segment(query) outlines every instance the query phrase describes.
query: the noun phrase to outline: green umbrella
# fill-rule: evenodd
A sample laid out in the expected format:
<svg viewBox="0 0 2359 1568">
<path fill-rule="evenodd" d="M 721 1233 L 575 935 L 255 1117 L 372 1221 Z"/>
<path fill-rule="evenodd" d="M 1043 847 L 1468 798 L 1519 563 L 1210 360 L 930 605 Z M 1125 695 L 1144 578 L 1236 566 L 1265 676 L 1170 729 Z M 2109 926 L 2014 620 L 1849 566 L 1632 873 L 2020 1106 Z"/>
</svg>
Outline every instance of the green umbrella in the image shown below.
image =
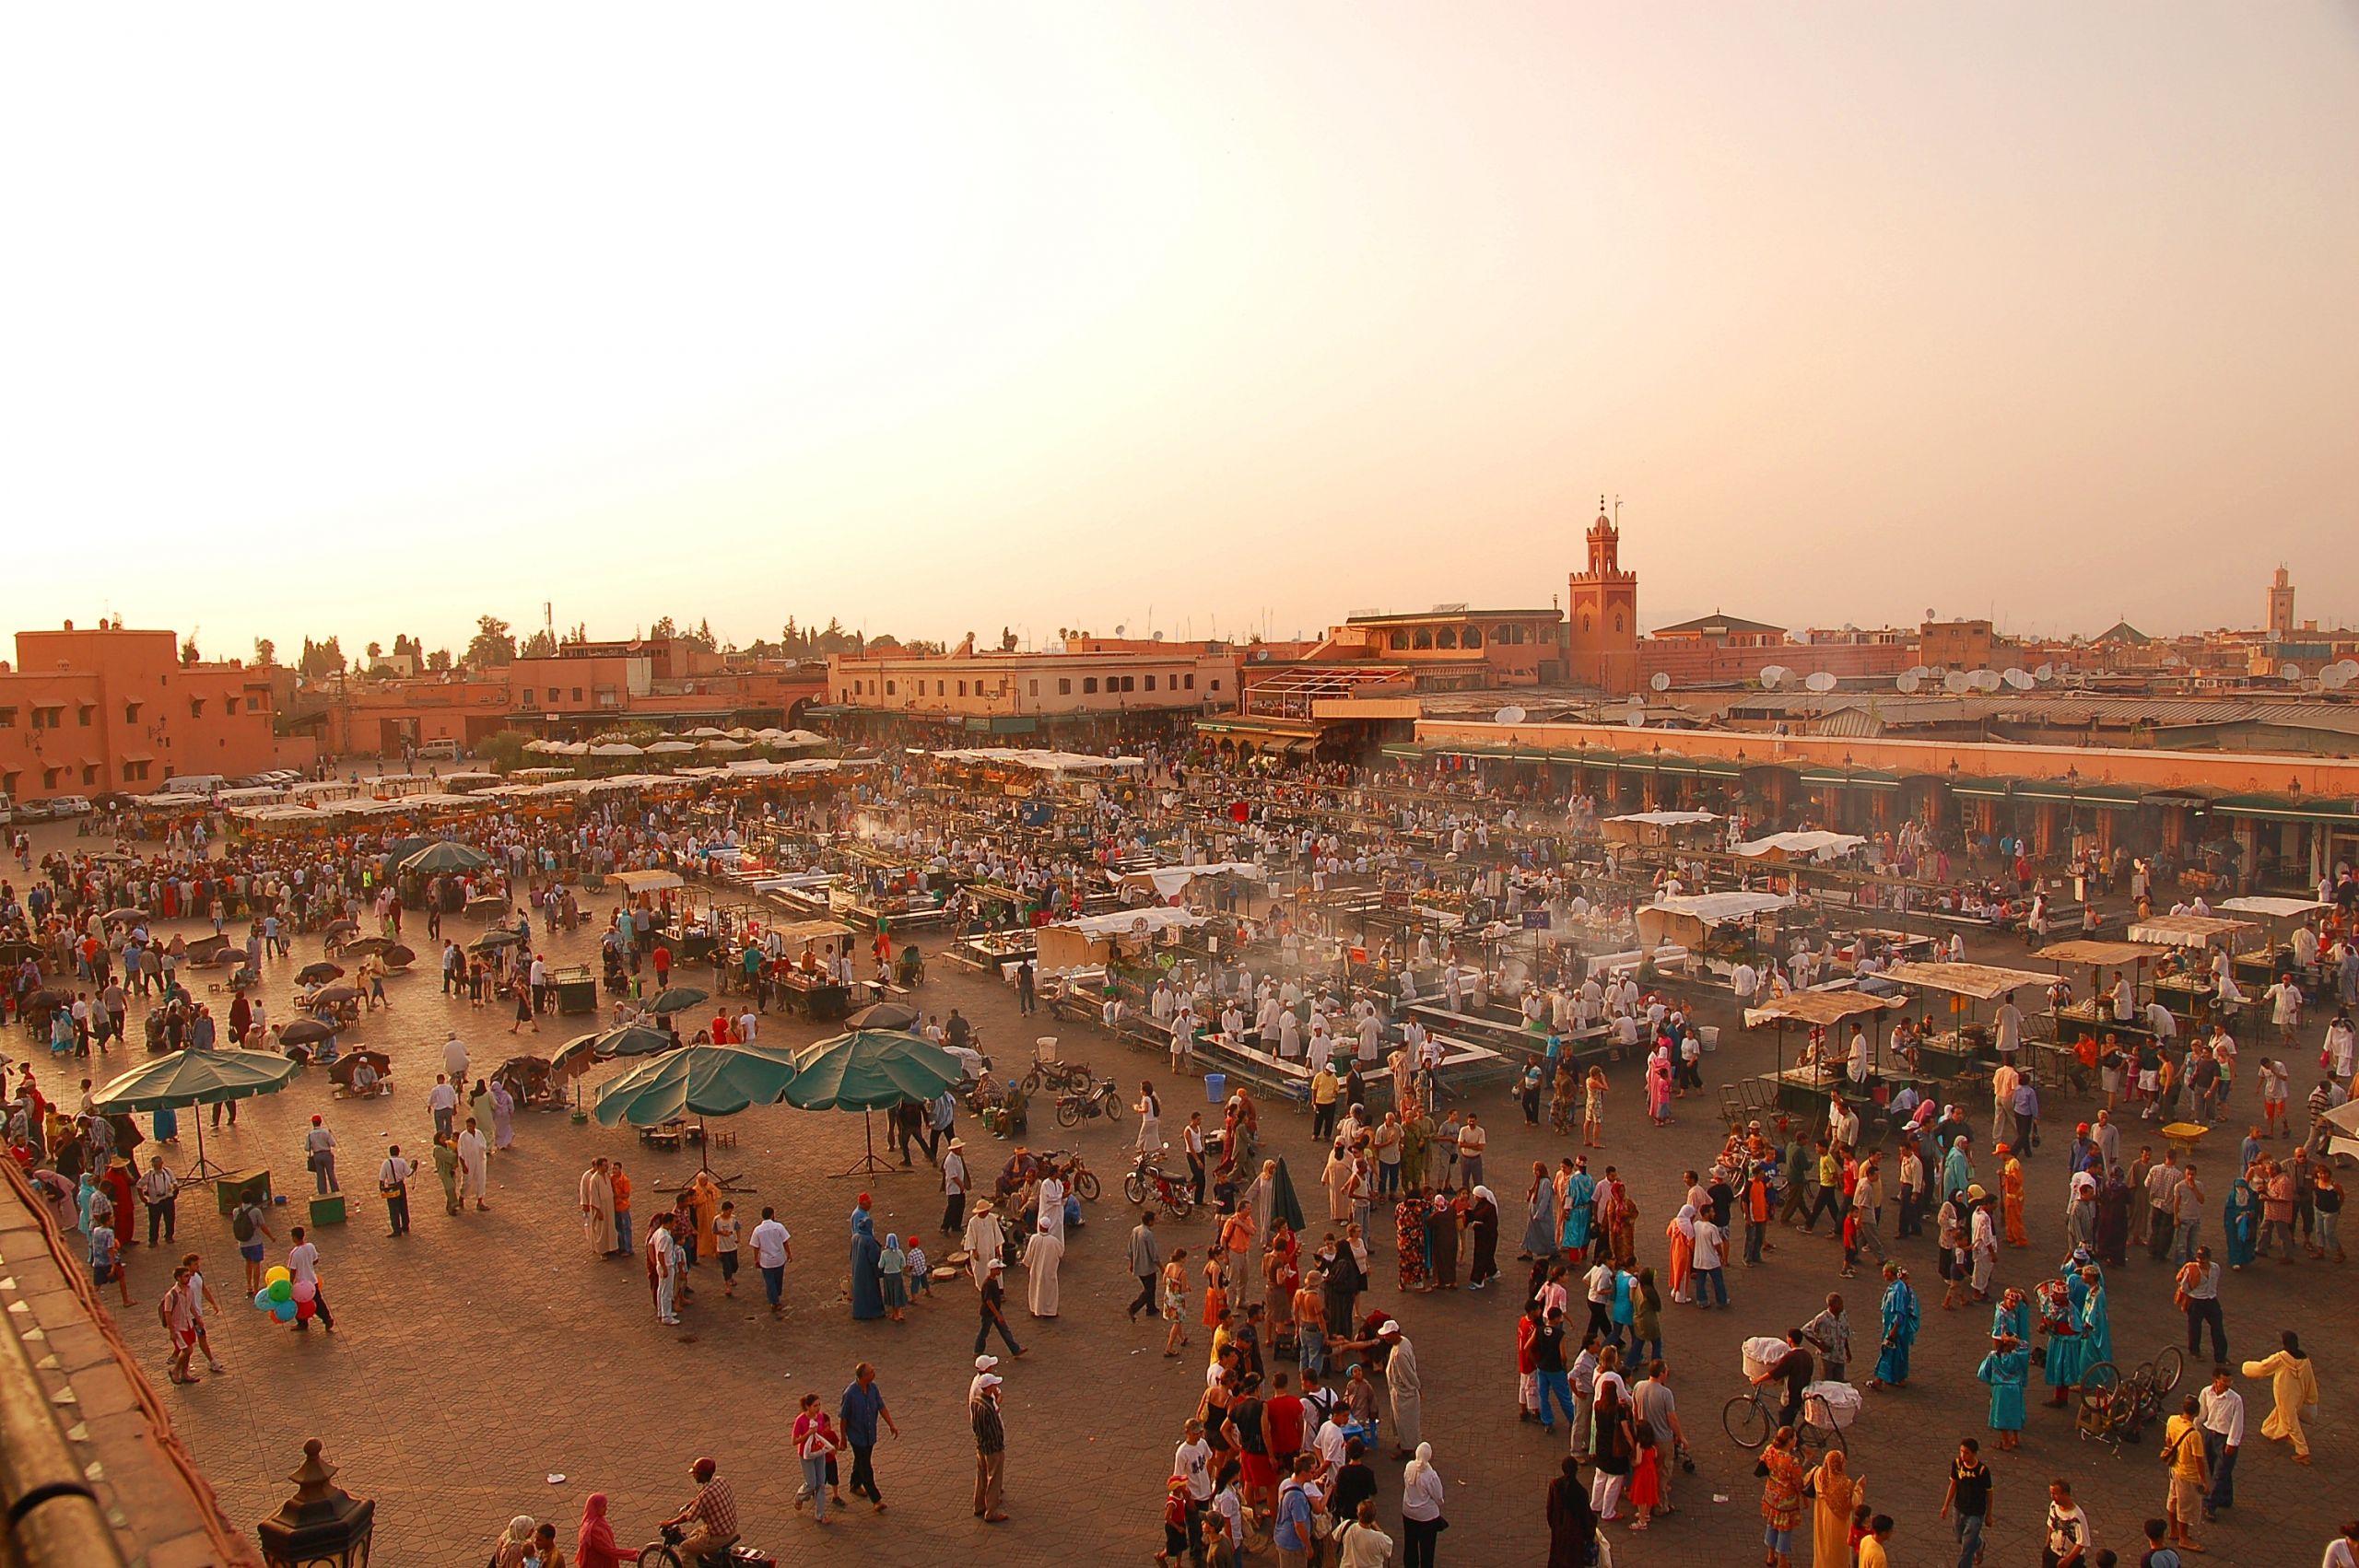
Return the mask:
<svg viewBox="0 0 2359 1568">
<path fill-rule="evenodd" d="M 842 1175 L 884 1174 L 893 1167 L 874 1155 L 870 1111 L 934 1098 L 963 1077 L 964 1070 L 958 1059 L 923 1037 L 902 1032 L 859 1029 L 806 1047 L 796 1055 L 797 1071 L 782 1094 L 788 1103 L 804 1109 L 862 1111 L 866 1149 L 863 1160 Z"/>
<path fill-rule="evenodd" d="M 708 991 L 690 986 L 670 986 L 662 990 L 648 1005 L 647 1011 L 659 1015 L 679 1012 L 698 1006 L 709 999 Z"/>
<path fill-rule="evenodd" d="M 594 1113 L 601 1125 L 654 1126 L 692 1115 L 699 1117 L 734 1115 L 755 1105 L 774 1103 L 797 1071 L 789 1052 L 756 1045 L 703 1044 L 687 1046 L 653 1058 L 602 1085 L 595 1095 Z"/>
<path fill-rule="evenodd" d="M 478 849 L 449 839 L 434 843 L 409 855 L 399 862 L 400 869 L 417 875 L 430 875 L 479 869 L 492 864 L 490 857 Z"/>
<path fill-rule="evenodd" d="M 900 1032 L 857 1030 L 811 1046 L 796 1053 L 797 1071 L 783 1093 L 788 1103 L 804 1109 L 866 1111 L 934 1098 L 962 1077 L 965 1071 L 957 1058 L 921 1036 Z"/>
<path fill-rule="evenodd" d="M 1273 1177 L 1271 1211 L 1273 1220 L 1283 1220 L 1293 1232 L 1299 1234 L 1305 1230 L 1305 1218 L 1285 1158 L 1281 1156 L 1277 1160 Z"/>
<path fill-rule="evenodd" d="M 187 1049 L 164 1056 L 117 1077 L 94 1093 L 93 1101 L 99 1111 L 110 1114 L 171 1109 L 235 1100 L 280 1091 L 296 1072 L 297 1062 L 279 1055 L 232 1048 L 209 1050 Z M 197 1119 L 198 1159 L 186 1179 L 204 1182 L 225 1173 L 204 1156 L 204 1120 Z"/>
</svg>

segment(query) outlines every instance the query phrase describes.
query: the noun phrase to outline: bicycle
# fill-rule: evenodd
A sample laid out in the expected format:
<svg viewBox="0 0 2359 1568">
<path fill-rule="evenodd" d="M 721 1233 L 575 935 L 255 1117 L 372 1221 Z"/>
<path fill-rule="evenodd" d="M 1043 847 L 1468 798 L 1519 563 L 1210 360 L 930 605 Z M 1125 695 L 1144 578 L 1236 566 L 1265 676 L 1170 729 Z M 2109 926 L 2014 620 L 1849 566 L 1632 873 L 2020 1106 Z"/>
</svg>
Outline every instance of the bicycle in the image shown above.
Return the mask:
<svg viewBox="0 0 2359 1568">
<path fill-rule="evenodd" d="M 2138 1442 L 2147 1423 L 2163 1414 L 2165 1398 L 2176 1388 L 2183 1374 L 2184 1357 L 2176 1348 L 2167 1347 L 2152 1361 L 2140 1364 L 2126 1379 L 2112 1362 L 2097 1362 L 2083 1374 L 2074 1418 L 2075 1433 L 2081 1439 L 2108 1444 L 2118 1455 L 2124 1444 Z"/>
<path fill-rule="evenodd" d="M 1759 1450 L 1778 1427 L 1778 1411 L 1759 1387 L 1727 1400 L 1722 1412 L 1723 1429 L 1731 1441 L 1747 1451 Z M 1800 1447 L 1805 1455 L 1820 1448 L 1848 1453 L 1847 1441 L 1823 1397 L 1805 1395 L 1802 1418 L 1795 1428 Z"/>
</svg>

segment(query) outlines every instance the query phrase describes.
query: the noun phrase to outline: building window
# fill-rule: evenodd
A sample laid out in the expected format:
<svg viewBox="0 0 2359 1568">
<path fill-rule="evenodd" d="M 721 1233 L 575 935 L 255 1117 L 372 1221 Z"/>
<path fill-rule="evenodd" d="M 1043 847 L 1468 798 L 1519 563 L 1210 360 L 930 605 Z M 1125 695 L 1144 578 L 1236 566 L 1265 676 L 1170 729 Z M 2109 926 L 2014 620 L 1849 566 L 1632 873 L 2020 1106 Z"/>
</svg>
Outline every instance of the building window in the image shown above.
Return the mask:
<svg viewBox="0 0 2359 1568">
<path fill-rule="evenodd" d="M 18 709 L 12 706 L 0 707 L 0 729 L 16 728 Z"/>
<path fill-rule="evenodd" d="M 897 682 L 889 679 L 885 682 L 885 691 L 888 696 L 897 695 Z"/>
<path fill-rule="evenodd" d="M 1221 679 L 1215 676 L 1209 679 L 1209 690 L 1217 692 L 1221 689 Z"/>
<path fill-rule="evenodd" d="M 1062 696 L 1069 696 L 1072 692 L 1072 682 L 1070 677 L 1059 677 L 1058 682 L 1058 695 Z"/>
<path fill-rule="evenodd" d="M 1028 682 L 1028 696 L 1035 697 L 1039 696 L 1039 682 L 1036 679 Z"/>
<path fill-rule="evenodd" d="M 96 705 L 83 704 L 77 707 L 77 722 L 80 727 L 88 728 L 93 724 Z"/>
<path fill-rule="evenodd" d="M 204 708 L 204 700 L 200 698 L 194 698 L 189 701 L 190 717 L 194 720 L 202 719 Z"/>
<path fill-rule="evenodd" d="M 123 775 L 124 782 L 135 782 L 145 781 L 147 778 L 150 765 L 147 762 L 126 762 L 123 767 Z"/>
<path fill-rule="evenodd" d="M 943 680 L 938 679 L 936 683 L 936 693 L 937 696 L 945 695 L 945 684 Z"/>
<path fill-rule="evenodd" d="M 1479 649 L 1483 645 L 1483 634 L 1478 627 L 1469 626 L 1464 629 L 1461 638 L 1461 647 L 1468 649 Z"/>
<path fill-rule="evenodd" d="M 249 696 L 244 699 L 246 711 L 250 713 L 262 711 L 263 702 L 260 696 Z"/>
<path fill-rule="evenodd" d="M 81 783 L 86 786 L 95 786 L 99 780 L 99 768 L 94 765 L 84 765 L 81 769 Z"/>
<path fill-rule="evenodd" d="M 1413 649 L 1431 649 L 1434 645 L 1433 634 L 1429 628 L 1419 628 L 1414 631 L 1412 640 Z"/>
<path fill-rule="evenodd" d="M 1183 676 L 1185 689 L 1192 691 L 1195 687 L 1195 675 L 1191 673 Z"/>
<path fill-rule="evenodd" d="M 1624 631 L 1625 624 L 1623 615 L 1618 610 L 1614 616 L 1614 632 L 1618 634 Z"/>
<path fill-rule="evenodd" d="M 535 688 L 522 688 L 521 699 L 521 705 L 528 708 L 534 705 Z"/>
<path fill-rule="evenodd" d="M 1581 629 L 1585 634 L 1592 630 L 1592 619 L 1589 614 L 1584 613 L 1581 619 Z"/>
<path fill-rule="evenodd" d="M 1409 647 L 1409 637 L 1407 631 L 1397 629 L 1389 633 L 1389 646 L 1391 650 L 1400 651 L 1407 650 Z"/>
<path fill-rule="evenodd" d="M 1145 689 L 1149 691 L 1156 690 L 1156 675 L 1150 673 L 1144 677 Z"/>
<path fill-rule="evenodd" d="M 962 680 L 957 683 L 957 695 L 963 697 L 967 695 L 967 682 Z"/>
<path fill-rule="evenodd" d="M 1443 627 L 1437 632 L 1435 638 L 1435 647 L 1444 649 L 1455 649 L 1458 645 L 1458 637 L 1454 628 Z"/>
<path fill-rule="evenodd" d="M 583 687 L 572 687 L 571 692 L 571 701 L 576 704 L 580 704 L 583 699 Z"/>
<path fill-rule="evenodd" d="M 48 767 L 43 769 L 43 790 L 53 790 L 58 787 L 60 769 L 53 767 Z"/>
<path fill-rule="evenodd" d="M 1084 695 L 1096 695 L 1098 690 L 1098 681 L 1097 677 L 1085 677 L 1083 684 Z"/>
</svg>

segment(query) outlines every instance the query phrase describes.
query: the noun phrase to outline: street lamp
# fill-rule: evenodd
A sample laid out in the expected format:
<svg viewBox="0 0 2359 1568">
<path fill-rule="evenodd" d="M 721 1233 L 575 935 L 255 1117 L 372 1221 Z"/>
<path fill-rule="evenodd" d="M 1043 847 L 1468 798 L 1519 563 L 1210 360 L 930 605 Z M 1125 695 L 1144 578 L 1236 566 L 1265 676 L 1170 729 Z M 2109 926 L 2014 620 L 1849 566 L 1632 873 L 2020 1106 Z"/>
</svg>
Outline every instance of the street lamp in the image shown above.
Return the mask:
<svg viewBox="0 0 2359 1568">
<path fill-rule="evenodd" d="M 288 1478 L 297 1483 L 298 1492 L 256 1528 L 269 1568 L 367 1568 L 373 1534 L 374 1499 L 356 1499 L 332 1482 L 337 1469 L 323 1458 L 321 1439 L 306 1440 L 303 1464 Z"/>
</svg>

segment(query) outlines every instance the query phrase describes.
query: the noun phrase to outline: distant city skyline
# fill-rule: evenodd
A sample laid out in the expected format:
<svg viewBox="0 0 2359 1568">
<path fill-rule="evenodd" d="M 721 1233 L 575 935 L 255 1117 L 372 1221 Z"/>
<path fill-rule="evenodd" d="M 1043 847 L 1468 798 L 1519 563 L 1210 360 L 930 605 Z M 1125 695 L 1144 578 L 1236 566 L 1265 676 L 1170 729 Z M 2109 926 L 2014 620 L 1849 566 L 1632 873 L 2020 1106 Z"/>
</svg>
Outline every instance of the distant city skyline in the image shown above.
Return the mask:
<svg viewBox="0 0 2359 1568">
<path fill-rule="evenodd" d="M 2270 572 L 2290 566 L 2303 620 L 2359 620 L 2350 411 L 2359 404 L 2359 14 L 2349 7 L 2163 4 L 1628 7 L 1509 2 L 1474 11 L 1185 6 L 730 11 L 651 21 L 524 7 L 469 17 L 463 43 L 426 18 L 156 16 L 133 33 L 67 7 L 11 18 L 0 132 L 23 149 L 13 204 L 25 240 L 0 261 L 16 308 L 0 378 L 8 618 L 193 628 L 208 657 L 324 636 L 463 648 L 479 613 L 620 637 L 668 613 L 743 644 L 812 617 L 914 639 L 1086 629 L 1310 636 L 1357 609 L 1551 603 L 1602 491 L 1616 496 L 1645 626 L 1722 610 L 1795 629 L 1985 615 L 2016 635 L 2093 634 L 2123 618 L 2152 635 L 2260 626 Z"/>
</svg>

